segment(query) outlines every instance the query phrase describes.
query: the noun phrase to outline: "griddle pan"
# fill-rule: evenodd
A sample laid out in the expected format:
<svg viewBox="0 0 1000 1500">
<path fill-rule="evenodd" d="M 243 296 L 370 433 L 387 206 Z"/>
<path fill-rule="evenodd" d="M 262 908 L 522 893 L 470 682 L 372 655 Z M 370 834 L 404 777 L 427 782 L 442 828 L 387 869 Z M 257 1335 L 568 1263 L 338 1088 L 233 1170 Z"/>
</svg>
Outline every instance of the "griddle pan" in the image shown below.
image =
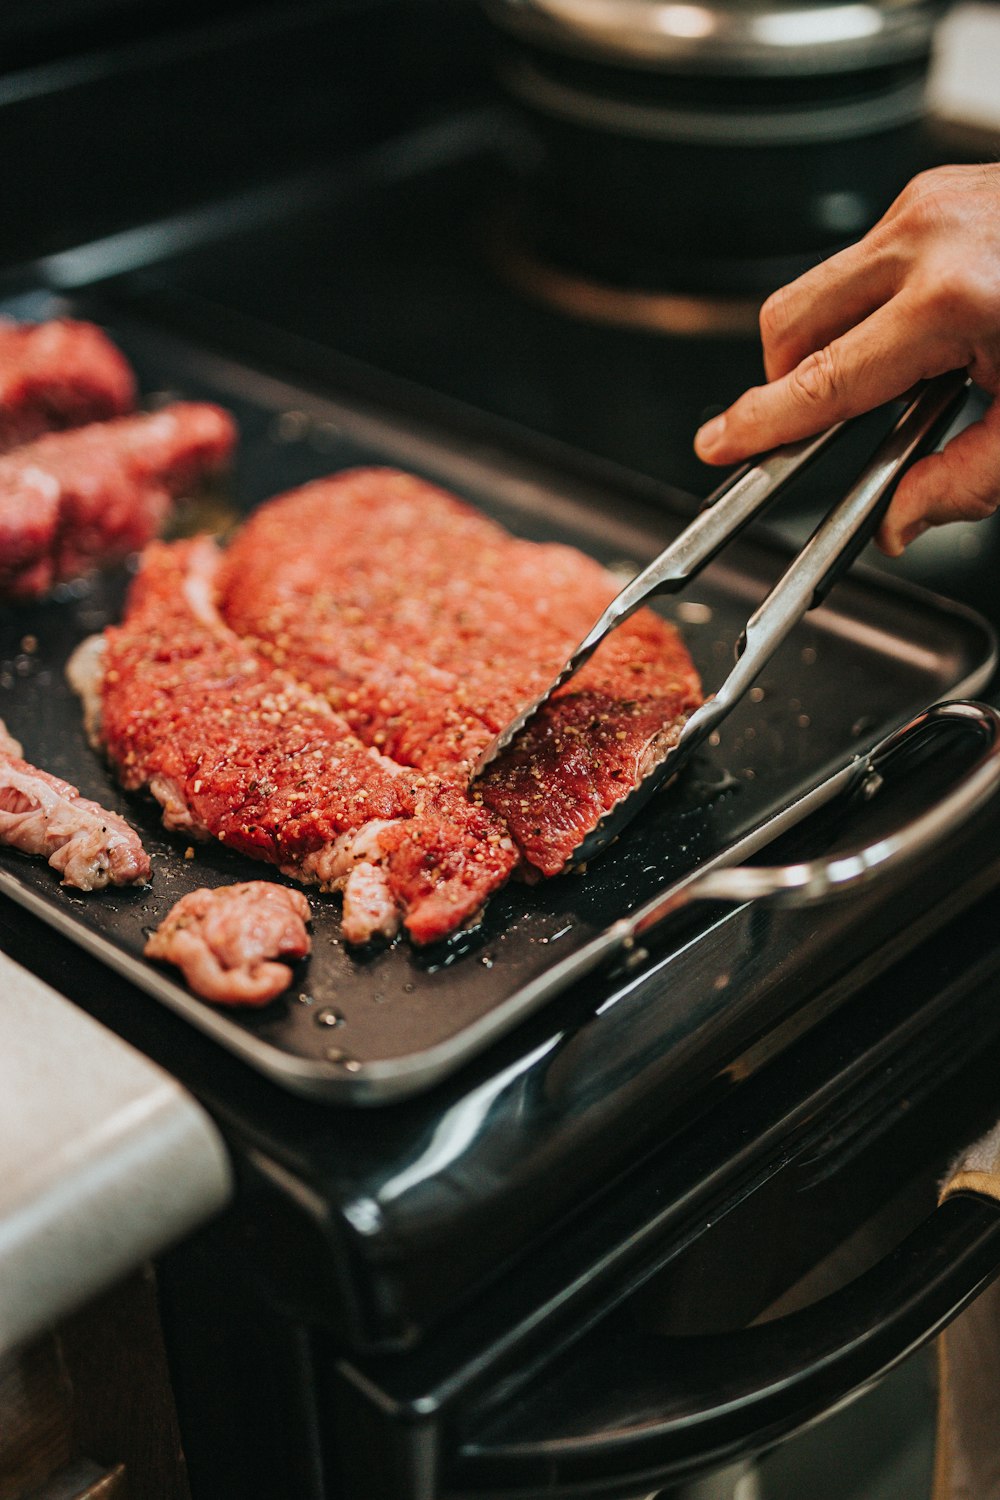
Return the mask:
<svg viewBox="0 0 1000 1500">
<path fill-rule="evenodd" d="M 388 947 L 350 952 L 340 940 L 339 899 L 309 891 L 314 949 L 287 993 L 260 1011 L 224 1010 L 202 1001 L 141 953 L 147 935 L 187 891 L 275 873 L 215 844 L 197 846 L 162 830 L 155 803 L 123 794 L 84 738 L 78 702 L 64 681 L 63 666 L 78 641 L 119 617 L 130 571 L 124 567 L 67 587 L 43 604 L 0 610 L 0 715 L 34 761 L 125 816 L 142 835 L 155 871 L 150 887 L 81 894 L 61 887 L 46 863 L 0 848 L 0 889 L 278 1083 L 301 1095 L 343 1103 L 377 1103 L 408 1096 L 445 1076 L 573 979 L 589 960 L 595 937 L 699 867 L 758 850 L 832 790 L 852 762 L 929 702 L 982 689 L 993 671 L 996 642 L 981 616 L 922 591 L 858 573 L 841 582 L 785 643 L 748 697 L 673 785 L 660 792 L 639 821 L 589 869 L 530 887 L 513 883 L 491 900 L 481 927 L 421 951 L 403 939 Z M 681 527 L 683 518 L 652 502 L 650 484 L 597 464 L 590 476 L 557 455 L 533 458 L 503 438 L 470 446 L 465 434 L 434 430 L 347 399 L 329 399 L 187 343 L 146 324 L 104 317 L 104 325 L 133 361 L 149 402 L 169 396 L 220 401 L 235 413 L 242 435 L 239 463 L 227 491 L 197 504 L 184 525 L 226 526 L 270 495 L 343 467 L 369 463 L 399 465 L 454 490 L 521 536 L 576 544 L 626 577 L 655 556 Z M 787 562 L 787 552 L 766 540 L 743 536 L 700 577 L 690 594 L 662 607 L 680 626 L 705 680 L 717 680 L 748 617 Z M 14 311 L 35 317 L 78 310 L 40 295 Z"/>
</svg>

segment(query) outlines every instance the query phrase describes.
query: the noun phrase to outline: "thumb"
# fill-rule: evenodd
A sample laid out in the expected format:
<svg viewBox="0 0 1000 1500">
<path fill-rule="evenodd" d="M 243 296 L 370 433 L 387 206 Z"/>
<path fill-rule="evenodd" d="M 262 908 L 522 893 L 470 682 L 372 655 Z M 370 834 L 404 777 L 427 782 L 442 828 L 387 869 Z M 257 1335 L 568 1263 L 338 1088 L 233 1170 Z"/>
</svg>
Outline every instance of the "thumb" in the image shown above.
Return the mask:
<svg viewBox="0 0 1000 1500">
<path fill-rule="evenodd" d="M 983 418 L 965 429 L 949 442 L 944 449 L 921 460 L 903 477 L 876 538 L 878 546 L 889 556 L 899 556 L 907 545 L 929 527 L 957 520 L 979 520 L 991 515 L 1000 505 L 1000 402 L 995 401 Z"/>
</svg>

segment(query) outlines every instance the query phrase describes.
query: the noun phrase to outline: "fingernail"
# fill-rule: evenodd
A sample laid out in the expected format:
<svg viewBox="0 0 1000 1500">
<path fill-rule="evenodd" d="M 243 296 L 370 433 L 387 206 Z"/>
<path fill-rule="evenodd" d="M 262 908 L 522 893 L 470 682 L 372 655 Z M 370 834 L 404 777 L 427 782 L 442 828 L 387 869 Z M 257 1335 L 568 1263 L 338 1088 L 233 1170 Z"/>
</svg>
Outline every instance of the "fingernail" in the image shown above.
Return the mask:
<svg viewBox="0 0 1000 1500">
<path fill-rule="evenodd" d="M 720 446 L 724 437 L 726 424 L 724 414 L 713 418 L 702 426 L 695 435 L 695 448 L 702 455 L 711 453 Z"/>
</svg>

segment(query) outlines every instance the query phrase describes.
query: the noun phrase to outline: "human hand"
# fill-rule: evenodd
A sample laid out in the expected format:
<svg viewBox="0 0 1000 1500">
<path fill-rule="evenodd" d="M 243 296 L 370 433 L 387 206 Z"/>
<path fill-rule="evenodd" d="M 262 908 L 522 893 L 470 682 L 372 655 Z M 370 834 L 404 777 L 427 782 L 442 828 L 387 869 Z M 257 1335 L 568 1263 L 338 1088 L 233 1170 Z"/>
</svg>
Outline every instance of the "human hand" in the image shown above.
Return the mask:
<svg viewBox="0 0 1000 1500">
<path fill-rule="evenodd" d="M 883 551 L 893 557 L 929 526 L 988 516 L 1000 505 L 1000 165 L 941 167 L 916 176 L 863 239 L 773 294 L 762 307 L 760 322 L 767 384 L 747 390 L 725 413 L 704 425 L 695 437 L 696 453 L 706 462 L 725 465 L 817 432 L 906 393 L 916 382 L 961 367 L 994 399 L 983 418 L 954 437 L 943 450 L 919 461 L 902 479 L 876 538 Z"/>
</svg>

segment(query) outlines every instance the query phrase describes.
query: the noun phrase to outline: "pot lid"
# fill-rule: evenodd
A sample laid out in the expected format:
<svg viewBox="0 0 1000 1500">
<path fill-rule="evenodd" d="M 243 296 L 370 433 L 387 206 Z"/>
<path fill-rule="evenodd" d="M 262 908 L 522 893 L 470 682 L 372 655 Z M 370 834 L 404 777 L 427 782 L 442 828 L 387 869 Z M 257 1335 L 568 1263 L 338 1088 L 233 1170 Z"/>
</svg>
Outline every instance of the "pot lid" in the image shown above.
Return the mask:
<svg viewBox="0 0 1000 1500">
<path fill-rule="evenodd" d="M 585 0 L 484 0 L 486 8 L 501 25 L 530 41 L 559 51 L 634 67 L 667 69 L 679 65 L 699 71 L 754 72 L 806 74 L 876 66 L 926 54 L 942 7 L 933 0 L 747 0 Z"/>
</svg>

